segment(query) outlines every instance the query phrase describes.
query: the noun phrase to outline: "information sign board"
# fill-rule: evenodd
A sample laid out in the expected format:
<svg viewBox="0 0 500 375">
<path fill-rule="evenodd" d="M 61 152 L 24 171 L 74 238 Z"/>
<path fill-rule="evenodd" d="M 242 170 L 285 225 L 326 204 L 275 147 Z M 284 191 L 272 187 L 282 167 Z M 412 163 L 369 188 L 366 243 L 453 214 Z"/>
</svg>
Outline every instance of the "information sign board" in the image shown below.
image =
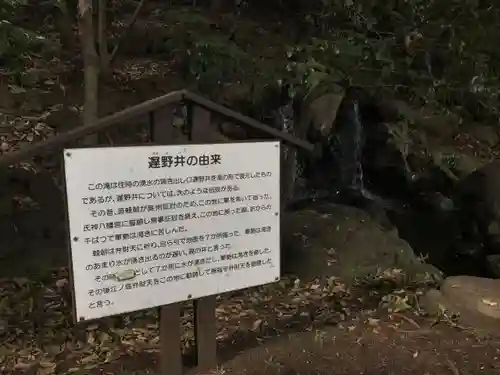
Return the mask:
<svg viewBox="0 0 500 375">
<path fill-rule="evenodd" d="M 186 145 L 68 149 L 64 151 L 65 172 L 72 271 L 76 316 L 80 321 L 129 312 L 269 283 L 280 278 L 280 143 L 275 141 L 262 142 Z"/>
</svg>

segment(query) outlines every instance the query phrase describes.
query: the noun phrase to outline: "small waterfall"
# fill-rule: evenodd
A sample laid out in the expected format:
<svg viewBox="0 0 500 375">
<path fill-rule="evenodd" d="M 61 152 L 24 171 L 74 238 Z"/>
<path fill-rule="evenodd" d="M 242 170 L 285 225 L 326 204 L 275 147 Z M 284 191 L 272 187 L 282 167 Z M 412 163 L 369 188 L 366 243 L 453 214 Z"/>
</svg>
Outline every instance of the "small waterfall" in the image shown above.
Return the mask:
<svg viewBox="0 0 500 375">
<path fill-rule="evenodd" d="M 336 152 L 339 164 L 340 180 L 340 186 L 344 189 L 360 192 L 363 192 L 364 186 L 362 160 L 362 152 L 364 144 L 363 129 L 359 111 L 359 106 L 357 101 L 353 101 L 347 105 L 349 106 L 346 112 L 346 122 L 345 126 L 340 126 L 336 135 L 336 145 L 338 149 Z"/>
<path fill-rule="evenodd" d="M 331 132 L 324 140 L 324 152 L 321 160 L 305 160 L 309 155 L 303 155 L 295 149 L 285 148 L 285 158 L 289 159 L 288 165 L 292 170 L 292 191 L 291 202 L 294 206 L 317 200 L 325 200 L 363 206 L 371 202 L 383 208 L 397 210 L 402 206 L 397 202 L 379 196 L 366 187 L 365 183 L 362 163 L 366 136 L 359 104 L 356 100 L 346 100 L 338 114 Z M 289 100 L 272 112 L 272 123 L 274 127 L 290 134 L 297 134 L 297 122 L 294 104 L 293 100 Z M 307 165 L 312 165 L 312 169 L 306 168 Z"/>
</svg>

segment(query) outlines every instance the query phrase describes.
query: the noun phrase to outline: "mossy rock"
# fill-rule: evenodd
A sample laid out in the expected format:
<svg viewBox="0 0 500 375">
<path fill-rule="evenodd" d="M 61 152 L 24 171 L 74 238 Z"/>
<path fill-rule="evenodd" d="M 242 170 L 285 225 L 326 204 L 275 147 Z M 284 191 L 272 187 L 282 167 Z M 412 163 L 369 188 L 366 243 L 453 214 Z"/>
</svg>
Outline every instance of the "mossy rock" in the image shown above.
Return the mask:
<svg viewBox="0 0 500 375">
<path fill-rule="evenodd" d="M 371 219 L 368 214 L 361 210 L 351 207 L 331 204 L 327 204 L 320 208 L 302 210 L 285 214 L 283 222 L 283 272 L 292 273 L 300 277 L 323 277 L 336 276 L 349 283 L 361 279 L 373 278 L 389 269 L 399 269 L 408 280 L 419 281 L 430 281 L 441 280 L 441 272 L 432 266 L 424 263 L 416 256 L 410 246 L 393 231 L 386 231 Z"/>
</svg>

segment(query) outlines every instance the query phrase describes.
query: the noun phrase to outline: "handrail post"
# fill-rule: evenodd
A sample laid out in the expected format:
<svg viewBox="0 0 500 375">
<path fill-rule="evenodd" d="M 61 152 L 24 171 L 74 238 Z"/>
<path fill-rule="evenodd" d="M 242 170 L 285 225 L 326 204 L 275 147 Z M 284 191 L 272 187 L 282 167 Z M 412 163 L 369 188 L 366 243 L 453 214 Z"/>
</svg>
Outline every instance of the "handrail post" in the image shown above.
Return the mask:
<svg viewBox="0 0 500 375">
<path fill-rule="evenodd" d="M 160 343 L 160 375 L 182 375 L 183 369 L 181 341 L 181 319 L 180 321 L 181 306 L 180 302 L 160 307 L 159 333 Z M 173 125 L 173 109 L 170 104 L 152 113 L 151 120 L 152 120 L 151 129 L 152 132 L 151 137 L 154 144 L 161 145 L 171 144 L 175 137 L 175 129 Z"/>
<path fill-rule="evenodd" d="M 217 365 L 216 318 L 215 314 L 216 304 L 216 295 L 213 295 L 194 300 L 194 326 L 196 345 L 196 355 L 198 371 L 203 371 L 214 370 Z M 210 112 L 199 106 L 190 103 L 188 109 L 189 116 L 188 117 L 190 132 L 190 141 L 195 142 L 207 143 L 217 141 L 217 131 L 213 126 Z"/>
</svg>

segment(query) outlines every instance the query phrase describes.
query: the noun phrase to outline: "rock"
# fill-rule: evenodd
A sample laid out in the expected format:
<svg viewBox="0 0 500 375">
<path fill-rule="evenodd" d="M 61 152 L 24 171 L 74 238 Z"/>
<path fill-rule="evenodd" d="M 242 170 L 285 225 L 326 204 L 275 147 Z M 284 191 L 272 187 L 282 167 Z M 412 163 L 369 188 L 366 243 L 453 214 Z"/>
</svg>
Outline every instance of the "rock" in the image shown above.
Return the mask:
<svg viewBox="0 0 500 375">
<path fill-rule="evenodd" d="M 455 203 L 449 198 L 438 192 L 433 192 L 435 193 L 431 193 L 424 197 L 426 199 L 426 203 L 428 203 L 428 207 L 433 211 L 437 213 L 442 212 L 455 212 L 456 208 Z"/>
<path fill-rule="evenodd" d="M 382 93 L 382 94 L 379 93 L 374 96 L 377 98 L 377 104 L 385 121 L 390 122 L 406 121 L 410 123 L 414 123 L 415 117 L 415 110 L 413 109 L 404 101 L 393 98 L 391 94 Z"/>
<path fill-rule="evenodd" d="M 484 161 L 476 157 L 459 152 L 451 147 L 437 147 L 430 152 L 435 165 L 446 171 L 448 171 L 458 178 L 463 178 L 484 165 Z"/>
<path fill-rule="evenodd" d="M 440 315 L 453 316 L 457 318 L 460 325 L 473 329 L 480 335 L 496 335 L 500 334 L 500 280 L 468 276 L 454 276 L 446 278 L 441 286 L 440 290 L 431 290 L 421 299 L 421 305 L 430 315 Z"/>
<path fill-rule="evenodd" d="M 495 276 L 499 278 L 500 278 L 500 255 L 498 254 L 491 254 L 493 255 L 488 255 L 486 258 L 487 266 L 490 272 Z"/>
<path fill-rule="evenodd" d="M 52 111 L 48 116 L 46 120 L 47 125 L 55 129 L 59 132 L 75 128 L 81 124 L 81 115 L 76 111 L 66 107 L 64 107 L 59 110 Z"/>
<path fill-rule="evenodd" d="M 427 111 L 424 107 L 419 115 L 415 117 L 415 127 L 424 131 L 433 136 L 443 139 L 450 139 L 457 133 L 460 123 L 460 119 L 457 115 L 449 114 L 433 113 L 431 110 Z"/>
<path fill-rule="evenodd" d="M 483 167 L 478 169 L 460 181 L 457 185 L 454 200 L 463 211 L 464 221 L 469 223 L 468 225 L 476 226 L 479 235 L 486 241 L 488 245 L 495 246 L 500 245 L 500 161 L 497 160 L 489 163 Z"/>
<path fill-rule="evenodd" d="M 286 213 L 283 220 L 283 228 L 287 229 L 283 236 L 283 271 L 302 277 L 336 276 L 348 283 L 361 279 L 371 278 L 389 269 L 400 269 L 405 276 L 412 280 L 425 281 L 441 280 L 441 273 L 432 266 L 422 263 L 417 257 L 409 245 L 403 240 L 397 237 L 397 233 L 385 231 L 370 219 L 367 213 L 353 207 L 330 204 L 326 204 L 321 207 Z"/>
<path fill-rule="evenodd" d="M 447 298 L 466 309 L 475 310 L 485 315 L 492 317 L 496 319 L 500 319 L 500 280 L 468 276 L 455 276 L 446 278 L 440 288 L 441 293 Z"/>
<path fill-rule="evenodd" d="M 13 94 L 7 85 L 0 85 L 0 109 L 4 112 L 10 112 L 14 110 L 15 110 L 16 104 L 15 94 Z"/>
<path fill-rule="evenodd" d="M 469 126 L 468 133 L 474 138 L 481 142 L 486 144 L 491 147 L 493 147 L 499 143 L 499 135 L 496 127 L 489 125 L 485 125 L 478 123 L 474 123 Z"/>
<path fill-rule="evenodd" d="M 405 102 L 387 97 L 387 95 L 382 95 L 377 104 L 386 121 L 393 122 L 404 121 L 414 125 L 416 129 L 425 131 L 428 135 L 440 138 L 451 138 L 458 130 L 460 123 L 460 117 L 451 113 L 443 113 L 435 108 L 429 106 L 421 108 L 416 108 L 412 107 Z"/>
<path fill-rule="evenodd" d="M 337 115 L 338 110 L 344 98 L 345 94 L 344 90 L 339 86 L 334 86 L 331 92 L 329 92 L 316 98 L 311 103 L 305 103 L 305 108 L 303 108 L 304 116 L 301 120 L 306 122 L 301 128 L 312 128 L 314 132 L 322 136 L 328 135 L 331 131 Z"/>
</svg>

